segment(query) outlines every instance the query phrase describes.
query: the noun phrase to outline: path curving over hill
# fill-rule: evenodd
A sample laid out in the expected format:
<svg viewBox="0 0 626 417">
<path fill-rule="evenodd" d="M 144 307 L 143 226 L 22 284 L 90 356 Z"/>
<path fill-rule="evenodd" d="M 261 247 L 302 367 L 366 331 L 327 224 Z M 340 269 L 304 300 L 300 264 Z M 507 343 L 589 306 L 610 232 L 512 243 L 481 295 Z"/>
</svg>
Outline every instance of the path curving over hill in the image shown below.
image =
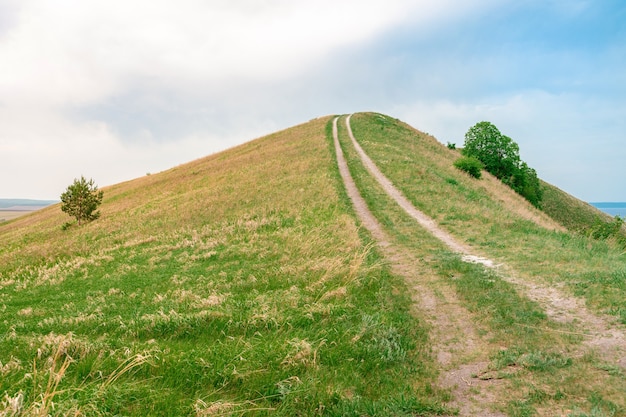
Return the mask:
<svg viewBox="0 0 626 417">
<path fill-rule="evenodd" d="M 464 261 L 482 264 L 489 267 L 494 267 L 494 262 L 488 259 L 475 255 L 467 245 L 457 240 L 447 232 L 440 228 L 434 220 L 416 208 L 412 204 L 393 184 L 390 180 L 386 178 L 371 159 L 366 154 L 356 140 L 353 134 L 350 123 L 351 114 L 346 119 L 346 125 L 349 136 L 356 150 L 365 166 L 383 188 L 388 195 L 408 214 L 433 235 L 440 240 L 453 251 L 462 255 Z"/>
<path fill-rule="evenodd" d="M 416 265 L 420 262 L 410 252 L 403 248 L 390 243 L 390 239 L 361 196 L 349 171 L 348 166 L 339 142 L 337 124 L 339 117 L 333 119 L 333 136 L 339 171 L 348 195 L 362 224 L 377 242 L 394 273 L 403 277 L 412 291 L 412 298 L 426 315 L 429 323 L 432 327 L 431 332 L 434 353 L 439 364 L 443 369 L 439 378 L 439 386 L 452 390 L 453 396 L 451 404 L 459 409 L 459 416 L 505 417 L 500 413 L 491 410 L 497 401 L 496 396 L 489 388 L 500 385 L 501 380 L 482 380 L 474 377 L 486 369 L 489 363 L 485 356 L 473 362 L 460 365 L 453 365 L 453 357 L 458 355 L 479 356 L 478 352 L 485 352 L 485 346 L 471 320 L 472 314 L 463 307 L 451 288 L 438 288 L 439 295 L 435 293 L 427 281 L 432 279 L 420 273 Z M 450 243 L 455 249 L 466 249 L 449 235 L 437 227 L 434 221 L 423 215 L 415 214 L 428 224 Z"/>
<path fill-rule="evenodd" d="M 391 198 L 422 226 L 445 244 L 453 251 L 461 255 L 462 259 L 467 262 L 477 263 L 496 270 L 500 278 L 512 284 L 527 297 L 541 305 L 550 319 L 560 322 L 576 323 L 579 329 L 578 334 L 585 338 L 583 345 L 587 348 L 577 352 L 580 357 L 589 349 L 595 350 L 605 361 L 626 369 L 626 330 L 614 320 L 610 320 L 603 316 L 598 316 L 589 311 L 581 299 L 567 295 L 555 288 L 535 282 L 528 282 L 516 277 L 515 271 L 503 264 L 498 264 L 492 260 L 478 255 L 467 245 L 459 241 L 447 232 L 441 229 L 434 220 L 414 207 L 411 203 L 378 168 L 363 150 L 354 136 L 351 128 L 349 115 L 346 119 L 346 127 L 351 141 L 366 168 Z"/>
</svg>

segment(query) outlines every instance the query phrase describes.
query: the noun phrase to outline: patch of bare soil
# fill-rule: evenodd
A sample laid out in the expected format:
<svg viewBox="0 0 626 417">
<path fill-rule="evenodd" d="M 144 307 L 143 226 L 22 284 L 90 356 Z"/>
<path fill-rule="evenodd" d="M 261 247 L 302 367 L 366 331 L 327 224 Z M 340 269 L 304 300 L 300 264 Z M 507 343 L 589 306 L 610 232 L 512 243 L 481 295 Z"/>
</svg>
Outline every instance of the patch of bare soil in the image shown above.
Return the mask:
<svg viewBox="0 0 626 417">
<path fill-rule="evenodd" d="M 550 319 L 561 322 L 570 322 L 578 325 L 581 330 L 580 334 L 585 336 L 585 345 L 598 353 L 607 362 L 626 368 L 626 333 L 618 324 L 605 318 L 594 315 L 586 308 L 582 300 L 565 294 L 556 288 L 529 282 L 516 278 L 514 271 L 505 273 L 500 273 L 501 278 L 513 284 L 530 299 L 540 304 Z M 432 234 L 443 242 L 452 250 L 462 255 L 462 259 L 467 262 L 479 263 L 487 267 L 502 271 L 502 265 L 497 265 L 494 261 L 473 254 L 470 247 L 458 241 L 448 233 L 440 228 L 433 219 L 416 209 L 382 173 L 365 153 L 354 137 L 350 125 L 350 115 L 346 121 L 349 136 L 360 157 L 368 170 L 374 176 L 385 191 L 392 198 L 410 215 Z M 523 217 L 534 219 L 530 212 Z M 544 225 L 543 221 L 538 224 Z"/>
<path fill-rule="evenodd" d="M 348 167 L 338 140 L 337 117 L 333 122 L 333 132 L 339 170 L 348 194 L 363 225 L 378 242 L 382 252 L 390 264 L 393 272 L 404 277 L 412 292 L 413 299 L 425 316 L 431 326 L 431 338 L 435 355 L 443 370 L 438 381 L 440 386 L 451 390 L 453 398 L 451 406 L 459 409 L 459 416 L 476 416 L 499 417 L 505 415 L 491 411 L 496 401 L 496 396 L 491 393 L 492 388 L 502 382 L 497 379 L 479 379 L 478 375 L 487 369 L 488 363 L 483 356 L 487 350 L 478 336 L 469 311 L 462 307 L 454 291 L 441 283 L 437 284 L 432 276 L 423 272 L 424 267 L 410 252 L 390 243 L 390 240 L 380 224 L 369 210 L 364 200 L 361 196 L 349 172 Z M 455 361 L 462 357 L 479 357 L 473 363 L 460 365 Z M 433 290 L 434 285 L 437 291 Z"/>
</svg>

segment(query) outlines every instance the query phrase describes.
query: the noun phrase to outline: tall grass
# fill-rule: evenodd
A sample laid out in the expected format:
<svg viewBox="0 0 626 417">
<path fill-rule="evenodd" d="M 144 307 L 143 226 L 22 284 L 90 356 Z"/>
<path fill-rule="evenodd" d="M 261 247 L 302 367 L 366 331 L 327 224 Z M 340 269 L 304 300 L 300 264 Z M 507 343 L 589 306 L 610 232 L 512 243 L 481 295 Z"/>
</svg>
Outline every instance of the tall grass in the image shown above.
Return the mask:
<svg viewBox="0 0 626 417">
<path fill-rule="evenodd" d="M 522 277 L 552 284 L 565 284 L 571 292 L 585 297 L 589 306 L 599 313 L 617 315 L 625 325 L 622 311 L 626 301 L 626 292 L 622 282 L 611 277 L 621 275 L 626 269 L 626 255 L 621 246 L 609 241 L 599 241 L 585 235 L 568 233 L 555 222 L 504 187 L 494 178 L 488 175 L 478 180 L 463 174 L 452 166 L 458 154 L 444 147 L 434 139 L 386 116 L 375 114 L 357 114 L 352 117 L 352 128 L 365 152 L 376 161 L 383 172 L 415 205 L 461 239 L 471 244 L 475 250 L 493 259 L 500 260 L 513 267 Z M 600 292 L 612 293 L 610 297 L 593 296 Z M 546 192 L 547 201 L 553 201 L 551 194 Z M 581 202 L 582 207 L 588 206 Z"/>
<path fill-rule="evenodd" d="M 626 296 L 623 285 L 624 258 L 618 247 L 565 231 L 524 202 L 511 195 L 510 191 L 488 177 L 480 180 L 473 179 L 452 167 L 457 154 L 424 135 L 389 117 L 377 114 L 357 114 L 352 117 L 352 128 L 361 145 L 384 173 L 417 206 L 462 240 L 470 243 L 475 251 L 513 267 L 507 271 L 527 280 L 566 286 L 573 294 L 585 297 L 589 305 L 599 313 L 614 314 L 621 318 Z M 474 316 L 491 360 L 489 368 L 476 377 L 503 380 L 501 396 L 507 415 L 594 415 L 626 415 L 626 381 L 624 373 L 590 353 L 581 354 L 584 334 L 574 323 L 558 323 L 549 319 L 542 306 L 523 297 L 514 286 L 504 281 L 501 276 L 480 266 L 466 263 L 429 237 L 384 194 L 359 161 L 344 130 L 342 143 L 352 173 L 370 208 L 386 227 L 397 243 L 412 249 L 416 257 L 425 263 L 419 269 L 421 274 L 438 274 L 440 283 L 430 278 L 436 289 L 446 285 L 453 286 L 466 307 Z"/>
<path fill-rule="evenodd" d="M 392 275 L 366 234 L 358 227 L 337 172 L 328 129 L 328 117 L 257 140 L 231 150 L 159 173 L 104 189 L 101 219 L 77 228 L 61 231 L 66 218 L 56 206 L 0 226 L 0 368 L 1 414 L 40 412 L 55 415 L 393 415 L 438 414 L 445 411 L 441 404 L 446 395 L 434 387 L 435 372 L 428 343 L 426 326 L 410 313 L 410 301 L 403 281 Z M 54 349 L 63 344 L 62 354 Z"/>
</svg>

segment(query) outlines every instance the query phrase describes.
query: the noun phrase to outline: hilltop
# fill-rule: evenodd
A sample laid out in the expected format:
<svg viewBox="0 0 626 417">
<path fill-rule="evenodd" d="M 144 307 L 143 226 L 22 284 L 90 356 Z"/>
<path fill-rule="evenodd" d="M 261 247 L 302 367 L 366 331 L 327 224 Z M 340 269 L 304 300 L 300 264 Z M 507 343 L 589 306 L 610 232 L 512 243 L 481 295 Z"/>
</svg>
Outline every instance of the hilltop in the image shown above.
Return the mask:
<svg viewBox="0 0 626 417">
<path fill-rule="evenodd" d="M 337 138 L 358 191 L 381 232 L 372 232 L 355 209 L 338 169 L 332 127 L 335 117 L 323 117 L 166 171 L 105 188 L 100 220 L 62 231 L 67 216 L 55 205 L 0 225 L 0 366 L 3 398 L 0 413 L 102 415 L 453 415 L 481 411 L 481 415 L 625 415 L 626 383 L 622 345 L 626 315 L 625 258 L 620 246 L 569 231 L 566 225 L 534 207 L 489 174 L 476 181 L 452 165 L 458 154 L 433 138 L 389 116 L 359 112 L 350 121 L 356 140 L 390 182 L 418 209 L 473 253 L 501 266 L 494 269 L 467 262 L 407 215 L 369 173 L 348 137 L 345 117 L 338 118 Z"/>
</svg>

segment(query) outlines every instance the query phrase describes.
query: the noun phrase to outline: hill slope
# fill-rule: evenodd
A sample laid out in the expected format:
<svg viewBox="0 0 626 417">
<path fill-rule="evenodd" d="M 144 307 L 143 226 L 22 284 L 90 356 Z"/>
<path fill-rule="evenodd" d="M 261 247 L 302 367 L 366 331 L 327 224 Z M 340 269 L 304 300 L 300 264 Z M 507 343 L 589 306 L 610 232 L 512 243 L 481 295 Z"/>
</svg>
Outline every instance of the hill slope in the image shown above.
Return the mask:
<svg viewBox="0 0 626 417">
<path fill-rule="evenodd" d="M 593 206 L 574 197 L 554 186 L 546 182 L 542 182 L 542 186 L 544 190 L 543 210 L 565 227 L 575 232 L 580 232 L 587 233 L 601 222 L 610 222 L 612 217 Z"/>
<path fill-rule="evenodd" d="M 332 142 L 331 118 L 321 118 L 209 157 L 106 189 L 101 219 L 84 226 L 60 230 L 67 217 L 55 206 L 0 226 L 0 335 L 0 368 L 4 410 L 96 415 L 420 415 L 450 413 L 457 407 L 466 415 L 458 400 L 485 403 L 491 415 L 545 415 L 602 412 L 624 415 L 626 383 L 619 363 L 611 363 L 579 336 L 589 330 L 572 321 L 559 322 L 540 302 L 530 300 L 516 286 L 477 266 L 469 266 L 403 214 L 381 191 L 359 162 L 342 128 L 338 133 L 353 176 L 372 213 L 379 219 L 396 253 L 380 248 L 359 224 L 339 176 Z M 573 235 L 490 176 L 477 182 L 451 166 L 457 155 L 426 135 L 386 116 L 368 113 L 354 115 L 352 128 L 364 149 L 409 200 L 457 238 L 484 255 L 502 262 L 521 280 L 563 289 L 568 295 L 582 297 L 597 315 L 626 321 L 623 255 L 609 244 Z M 444 380 L 454 372 L 501 382 L 485 384 L 473 378 L 473 391 L 460 391 Z M 577 383 L 584 374 L 591 380 L 584 388 Z"/>
<path fill-rule="evenodd" d="M 0 308 L 2 312 L 0 354 L 5 410 L 18 403 L 32 415 L 42 409 L 58 414 L 119 415 L 207 415 L 234 412 L 293 414 L 315 414 L 318 409 L 337 414 L 360 414 L 373 407 L 385 415 L 400 407 L 418 411 L 440 409 L 431 387 L 433 375 L 425 346 L 425 329 L 409 313 L 409 302 L 400 279 L 391 277 L 365 236 L 361 236 L 339 181 L 327 130 L 329 118 L 323 118 L 166 171 L 104 189 L 100 220 L 64 231 L 60 228 L 68 218 L 56 205 L 0 227 Z M 37 374 L 36 382 L 26 376 Z"/>
<path fill-rule="evenodd" d="M 393 253 L 405 248 L 418 256 L 412 273 L 401 272 L 413 288 L 415 298 L 432 325 L 433 342 L 442 370 L 440 385 L 448 386 L 456 377 L 455 387 L 472 386 L 475 394 L 468 397 L 467 392 L 455 390 L 462 415 L 502 415 L 489 413 L 500 408 L 504 399 L 508 398 L 507 415 L 567 415 L 566 409 L 594 409 L 590 401 L 572 401 L 572 397 L 606 391 L 602 386 L 619 387 L 608 396 L 606 412 L 623 415 L 625 384 L 623 372 L 617 379 L 597 373 L 598 368 L 626 367 L 626 340 L 624 307 L 626 303 L 624 254 L 620 246 L 566 233 L 562 227 L 541 213 L 535 213 L 530 205 L 492 177 L 477 181 L 453 168 L 452 163 L 458 156 L 428 136 L 384 115 L 356 114 L 350 123 L 361 146 L 382 172 L 414 205 L 467 247 L 461 252 L 478 254 L 484 259 L 495 259 L 499 267 L 489 270 L 458 262 L 458 258 L 445 253 L 448 246 L 427 236 L 373 179 L 364 167 L 343 130 L 339 135 L 360 189 L 370 209 L 394 237 L 396 247 L 390 257 L 403 258 Z M 509 365 L 522 366 L 524 356 L 559 356 L 564 369 L 543 368 L 551 373 L 514 371 L 514 378 L 493 359 L 512 353 L 515 358 Z M 484 385 L 469 376 L 484 375 L 490 382 L 501 377 L 503 371 L 508 381 Z M 579 392 L 581 374 L 586 374 L 586 394 Z M 434 271 L 425 271 L 418 265 L 425 261 Z M 583 337 L 576 342 L 563 335 L 578 335 Z M 437 270 L 441 274 L 439 282 L 431 276 Z M 540 400 L 534 395 L 537 389 L 545 396 Z M 595 358 L 587 363 L 574 358 Z M 476 337 L 484 331 L 490 332 L 488 337 Z M 546 393 L 556 390 L 558 399 Z M 461 303 L 461 309 L 448 307 Z M 557 381 L 572 381 L 570 386 Z M 451 355 L 457 363 L 448 363 Z M 476 405 L 463 408 L 474 400 Z"/>
</svg>

